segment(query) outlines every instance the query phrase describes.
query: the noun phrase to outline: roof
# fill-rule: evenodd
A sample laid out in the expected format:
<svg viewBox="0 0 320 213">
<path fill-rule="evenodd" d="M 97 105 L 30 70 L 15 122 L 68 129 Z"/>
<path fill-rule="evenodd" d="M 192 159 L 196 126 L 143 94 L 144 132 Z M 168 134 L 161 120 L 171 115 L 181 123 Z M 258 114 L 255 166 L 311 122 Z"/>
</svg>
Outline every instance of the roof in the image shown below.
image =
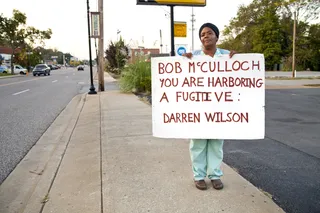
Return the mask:
<svg viewBox="0 0 320 213">
<path fill-rule="evenodd" d="M 0 46 L 0 54 L 12 54 L 12 49 L 10 47 L 6 47 Z M 16 48 L 15 51 L 15 52 L 19 52 L 22 50 L 20 48 Z"/>
</svg>

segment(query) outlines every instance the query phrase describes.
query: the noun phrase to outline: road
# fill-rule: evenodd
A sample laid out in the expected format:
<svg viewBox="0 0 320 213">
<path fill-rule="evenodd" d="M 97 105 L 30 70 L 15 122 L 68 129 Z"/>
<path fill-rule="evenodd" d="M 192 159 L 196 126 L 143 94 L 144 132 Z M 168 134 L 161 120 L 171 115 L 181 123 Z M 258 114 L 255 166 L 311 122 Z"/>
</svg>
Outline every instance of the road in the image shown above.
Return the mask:
<svg viewBox="0 0 320 213">
<path fill-rule="evenodd" d="M 51 71 L 51 76 L 45 76 L 35 77 L 31 75 L 20 77 L 0 79 L 0 185 L 4 180 L 27 153 L 51 124 L 54 120 L 75 95 L 89 91 L 89 82 L 90 76 L 88 67 L 83 71 L 78 71 L 74 68 L 62 69 Z"/>
<path fill-rule="evenodd" d="M 266 72 L 265 76 L 268 77 L 292 77 L 292 72 L 290 71 L 286 72 L 280 71 L 269 71 L 267 72 Z M 296 77 L 320 77 L 320 71 L 302 71 L 300 72 L 296 72 Z"/>
<path fill-rule="evenodd" d="M 224 161 L 240 173 L 245 178 L 258 187 L 272 195 L 274 201 L 288 213 L 320 213 L 320 103 L 320 89 L 315 88 L 313 89 L 298 89 L 266 90 L 266 136 L 264 140 L 250 141 L 225 141 L 225 154 Z"/>
</svg>

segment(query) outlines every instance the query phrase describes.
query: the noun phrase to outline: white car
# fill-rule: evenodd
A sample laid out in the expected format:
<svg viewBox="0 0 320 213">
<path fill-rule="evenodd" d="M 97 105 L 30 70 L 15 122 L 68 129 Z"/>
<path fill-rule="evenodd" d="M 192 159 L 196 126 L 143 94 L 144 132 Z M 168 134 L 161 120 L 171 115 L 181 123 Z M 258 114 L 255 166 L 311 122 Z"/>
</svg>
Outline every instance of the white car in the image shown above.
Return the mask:
<svg viewBox="0 0 320 213">
<path fill-rule="evenodd" d="M 14 73 L 17 74 L 25 75 L 27 73 L 27 69 L 22 67 L 23 66 L 18 65 L 14 65 Z M 9 73 L 11 73 L 11 67 L 9 67 Z"/>
</svg>

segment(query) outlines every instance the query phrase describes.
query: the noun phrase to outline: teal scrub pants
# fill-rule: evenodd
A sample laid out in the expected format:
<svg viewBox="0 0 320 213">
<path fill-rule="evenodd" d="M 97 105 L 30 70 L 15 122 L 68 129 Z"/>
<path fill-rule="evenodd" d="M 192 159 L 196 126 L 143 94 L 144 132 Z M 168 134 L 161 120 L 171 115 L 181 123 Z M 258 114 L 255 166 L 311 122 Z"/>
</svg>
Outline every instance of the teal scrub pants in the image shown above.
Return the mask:
<svg viewBox="0 0 320 213">
<path fill-rule="evenodd" d="M 190 142 L 190 152 L 192 164 L 192 168 L 194 176 L 194 180 L 198 181 L 199 180 L 204 180 L 207 175 L 209 179 L 219 179 L 223 174 L 220 168 L 223 158 L 223 145 L 224 141 L 216 139 L 192 139 Z"/>
</svg>

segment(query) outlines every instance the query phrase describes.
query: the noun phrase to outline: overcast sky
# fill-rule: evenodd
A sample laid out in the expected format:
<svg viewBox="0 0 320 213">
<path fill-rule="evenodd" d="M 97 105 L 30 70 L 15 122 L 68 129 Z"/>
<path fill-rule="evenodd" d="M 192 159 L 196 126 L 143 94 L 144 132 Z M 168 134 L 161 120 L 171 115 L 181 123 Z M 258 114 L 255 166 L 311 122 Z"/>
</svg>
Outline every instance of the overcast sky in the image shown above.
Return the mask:
<svg viewBox="0 0 320 213">
<path fill-rule="evenodd" d="M 46 42 L 46 48 L 56 48 L 64 52 L 68 52 L 81 59 L 89 59 L 88 46 L 87 15 L 86 0 L 7 0 L 0 8 L 0 13 L 11 17 L 13 9 L 17 9 L 23 12 L 27 15 L 27 24 L 42 30 L 51 28 L 53 32 L 52 38 Z M 125 39 L 126 43 L 148 47 L 160 47 L 160 29 L 162 30 L 163 52 L 170 51 L 170 19 L 165 16 L 171 9 L 166 6 L 148 6 L 136 5 L 136 0 L 117 0 L 111 1 L 104 1 L 104 34 L 105 41 L 104 45 L 106 49 L 109 42 L 117 40 L 117 28 L 121 31 L 121 36 Z M 237 11 L 240 4 L 248 4 L 253 0 L 229 0 L 223 1 L 207 0 L 207 6 L 203 7 L 194 7 L 194 12 L 196 21 L 194 34 L 195 38 L 195 49 L 200 48 L 200 43 L 198 35 L 198 31 L 201 25 L 206 22 L 212 22 L 222 31 L 224 26 L 228 24 L 231 18 L 236 16 Z M 177 7 L 174 8 L 175 21 L 180 21 L 187 22 L 187 38 L 175 38 L 175 44 L 187 44 L 190 49 L 192 41 L 191 24 L 191 7 Z M 90 0 L 90 11 L 97 11 L 98 0 Z M 93 48 L 92 54 L 95 56 L 95 52 Z M 94 49 L 94 43 L 92 39 L 92 45 Z"/>
</svg>

